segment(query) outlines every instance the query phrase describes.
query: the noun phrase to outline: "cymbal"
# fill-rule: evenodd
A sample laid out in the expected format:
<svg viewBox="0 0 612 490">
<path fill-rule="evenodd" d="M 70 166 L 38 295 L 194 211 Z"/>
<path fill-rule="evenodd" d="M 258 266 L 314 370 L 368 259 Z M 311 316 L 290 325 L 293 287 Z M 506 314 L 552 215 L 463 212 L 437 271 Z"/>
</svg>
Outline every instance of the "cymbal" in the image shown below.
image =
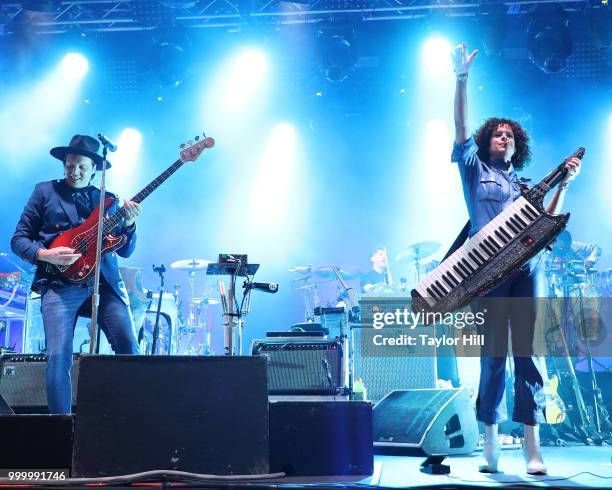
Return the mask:
<svg viewBox="0 0 612 490">
<path fill-rule="evenodd" d="M 312 271 L 313 275 L 321 278 L 330 279 L 336 279 L 336 275 L 333 270 L 331 265 L 312 266 Z M 335 266 L 344 279 L 353 279 L 358 278 L 362 274 L 361 270 L 354 267 Z"/>
<path fill-rule="evenodd" d="M 441 245 L 439 242 L 433 241 L 425 241 L 413 244 L 398 253 L 395 258 L 396 261 L 401 261 L 412 262 L 418 259 L 419 260 L 426 258 L 438 251 Z"/>
<path fill-rule="evenodd" d="M 311 272 L 312 270 L 312 266 L 293 266 L 288 269 L 289 272 L 292 272 L 300 274 L 306 274 Z"/>
<path fill-rule="evenodd" d="M 192 271 L 206 269 L 211 260 L 203 259 L 186 259 L 180 260 L 171 263 L 170 267 L 174 269 L 181 270 Z"/>
<path fill-rule="evenodd" d="M 216 299 L 212 298 L 198 297 L 194 297 L 196 298 L 192 298 L 192 302 L 201 305 L 212 305 L 219 304 L 220 301 Z"/>
<path fill-rule="evenodd" d="M 324 265 L 312 266 L 295 266 L 288 268 L 289 272 L 294 272 L 300 274 L 308 274 L 320 278 L 330 280 L 337 279 L 331 265 Z M 361 270 L 354 267 L 336 266 L 344 279 L 353 279 L 358 277 L 362 274 Z"/>
</svg>

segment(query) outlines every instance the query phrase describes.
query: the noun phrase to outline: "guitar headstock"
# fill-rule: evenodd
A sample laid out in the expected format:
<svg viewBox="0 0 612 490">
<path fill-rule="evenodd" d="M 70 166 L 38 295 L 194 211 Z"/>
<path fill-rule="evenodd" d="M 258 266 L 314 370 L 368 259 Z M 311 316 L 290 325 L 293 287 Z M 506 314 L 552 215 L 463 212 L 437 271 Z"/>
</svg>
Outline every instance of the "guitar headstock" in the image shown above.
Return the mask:
<svg viewBox="0 0 612 490">
<path fill-rule="evenodd" d="M 184 162 L 197 160 L 202 152 L 207 148 L 212 148 L 215 143 L 214 139 L 210 137 L 206 137 L 204 132 L 201 138 L 199 135 L 195 136 L 194 140 L 188 140 L 187 142 L 180 145 L 181 150 L 180 153 L 180 160 Z"/>
</svg>

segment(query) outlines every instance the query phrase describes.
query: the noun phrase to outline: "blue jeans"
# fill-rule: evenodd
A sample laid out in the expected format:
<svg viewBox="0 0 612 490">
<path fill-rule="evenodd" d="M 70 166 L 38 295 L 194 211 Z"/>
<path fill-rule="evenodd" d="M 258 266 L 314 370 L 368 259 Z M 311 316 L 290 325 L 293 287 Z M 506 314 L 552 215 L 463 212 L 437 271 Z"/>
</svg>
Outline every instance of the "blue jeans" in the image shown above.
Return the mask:
<svg viewBox="0 0 612 490">
<path fill-rule="evenodd" d="M 91 311 L 90 307 L 92 288 L 80 285 L 67 284 L 60 286 L 44 287 L 41 293 L 41 309 L 44 327 L 48 360 L 46 371 L 46 381 L 49 412 L 56 414 L 71 413 L 72 388 L 71 375 L 74 329 L 78 314 L 86 314 Z M 100 302 L 98 310 L 98 324 L 106 336 L 115 354 L 138 354 L 139 350 L 135 335 L 135 328 L 129 308 L 117 296 L 108 284 L 100 283 Z"/>
<path fill-rule="evenodd" d="M 527 266 L 514 273 L 503 283 L 486 295 L 487 298 L 500 298 L 493 304 L 487 302 L 487 311 L 484 324 L 479 332 L 485 335 L 484 344 L 480 362 L 481 368 L 477 403 L 477 419 L 489 425 L 504 421 L 500 406 L 505 390 L 506 359 L 508 351 L 508 330 L 510 329 L 515 370 L 513 421 L 529 425 L 535 425 L 541 420 L 544 404 L 543 379 L 532 357 L 535 322 L 535 301 L 526 301 L 518 305 L 509 302 L 504 302 L 501 298 L 533 298 L 535 294 L 534 278 Z"/>
</svg>

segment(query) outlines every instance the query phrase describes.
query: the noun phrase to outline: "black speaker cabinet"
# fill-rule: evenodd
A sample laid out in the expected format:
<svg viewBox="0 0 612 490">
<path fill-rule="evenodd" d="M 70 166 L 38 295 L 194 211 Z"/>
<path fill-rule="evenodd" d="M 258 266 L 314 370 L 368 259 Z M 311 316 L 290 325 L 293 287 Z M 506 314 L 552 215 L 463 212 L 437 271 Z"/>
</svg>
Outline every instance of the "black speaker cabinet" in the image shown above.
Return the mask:
<svg viewBox="0 0 612 490">
<path fill-rule="evenodd" d="M 52 470 L 66 470 L 64 477 L 68 479 L 71 462 L 73 430 L 73 417 L 69 415 L 0 415 L 0 432 L 2 439 L 0 446 L 0 468 L 16 470 L 22 469 Z"/>
<path fill-rule="evenodd" d="M 227 475 L 244 474 L 265 474 L 269 472 L 268 407 L 265 360 L 257 357 L 130 356 L 88 356 L 81 359 L 78 397 L 79 403 L 75 423 L 73 462 L 73 477 L 98 477 L 168 469 L 207 474 Z"/>
<path fill-rule="evenodd" d="M 279 401 L 270 403 L 270 466 L 272 472 L 284 472 L 290 475 L 302 476 L 359 475 L 371 475 L 373 471 L 372 416 L 372 407 L 369 402 L 349 401 Z"/>
<path fill-rule="evenodd" d="M 47 413 L 48 407 L 46 391 L 45 374 L 47 363 L 47 357 L 43 354 L 5 354 L 0 357 L 0 395 L 15 413 Z M 77 383 L 79 366 L 79 358 L 75 355 L 71 372 L 72 382 L 72 406 L 76 406 Z"/>
<path fill-rule="evenodd" d="M 478 440 L 478 429 L 474 408 L 467 390 L 462 389 L 425 389 L 393 391 L 379 402 L 373 409 L 374 444 L 379 453 L 405 452 L 434 455 L 470 454 L 475 450 Z"/>
</svg>

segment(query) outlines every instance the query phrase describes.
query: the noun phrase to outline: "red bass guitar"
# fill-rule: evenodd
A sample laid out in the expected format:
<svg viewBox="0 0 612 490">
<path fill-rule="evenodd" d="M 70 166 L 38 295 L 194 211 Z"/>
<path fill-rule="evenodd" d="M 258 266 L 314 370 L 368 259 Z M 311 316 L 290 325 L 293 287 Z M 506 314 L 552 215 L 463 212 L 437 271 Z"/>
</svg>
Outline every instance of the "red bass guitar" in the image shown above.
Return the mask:
<svg viewBox="0 0 612 490">
<path fill-rule="evenodd" d="M 81 257 L 69 266 L 53 266 L 58 274 L 70 283 L 80 283 L 86 281 L 93 272 L 96 261 L 96 243 L 99 220 L 99 206 L 97 206 L 85 222 L 76 227 L 61 233 L 51 242 L 49 248 L 54 248 L 62 246 L 74 249 L 76 253 L 80 253 Z M 195 138 L 195 142 L 189 141 L 189 145 L 181 145 L 180 158 L 130 200 L 140 203 L 173 174 L 186 162 L 195 161 L 206 148 L 214 147 L 214 139 L 207 137 L 201 140 L 199 136 Z M 121 234 L 113 234 L 121 223 L 124 217 L 124 210 L 122 206 L 113 215 L 104 217 L 103 232 L 102 255 L 121 247 L 126 242 L 126 236 Z M 114 202 L 114 197 L 106 197 L 104 205 L 107 210 Z"/>
</svg>

